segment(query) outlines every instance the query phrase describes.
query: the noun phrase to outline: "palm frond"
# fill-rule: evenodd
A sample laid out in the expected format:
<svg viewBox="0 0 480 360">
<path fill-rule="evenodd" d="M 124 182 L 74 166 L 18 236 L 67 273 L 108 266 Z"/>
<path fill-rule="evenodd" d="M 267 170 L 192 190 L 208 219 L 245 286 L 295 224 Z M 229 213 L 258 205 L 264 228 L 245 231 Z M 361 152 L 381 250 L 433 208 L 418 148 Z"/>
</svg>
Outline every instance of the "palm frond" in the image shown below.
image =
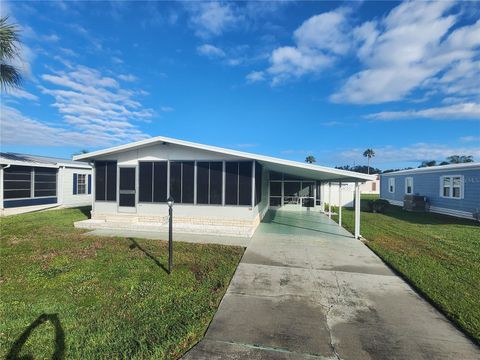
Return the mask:
<svg viewBox="0 0 480 360">
<path fill-rule="evenodd" d="M 16 87 L 20 86 L 22 79 L 19 70 L 15 67 L 11 65 L 7 64 L 0 64 L 0 89 L 5 90 L 9 87 Z"/>
<path fill-rule="evenodd" d="M 14 24 L 8 24 L 8 16 L 0 17 L 0 60 L 3 62 L 7 60 L 11 60 L 19 56 L 19 48 L 17 44 L 19 43 L 19 31 L 18 27 Z"/>
</svg>

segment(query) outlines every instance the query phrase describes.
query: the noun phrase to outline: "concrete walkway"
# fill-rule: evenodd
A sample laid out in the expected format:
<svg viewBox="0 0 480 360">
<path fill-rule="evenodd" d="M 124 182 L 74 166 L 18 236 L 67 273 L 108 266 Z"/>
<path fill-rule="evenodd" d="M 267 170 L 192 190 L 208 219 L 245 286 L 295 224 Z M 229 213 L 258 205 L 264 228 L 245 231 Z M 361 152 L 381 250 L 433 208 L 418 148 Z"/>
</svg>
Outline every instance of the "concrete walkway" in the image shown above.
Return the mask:
<svg viewBox="0 0 480 360">
<path fill-rule="evenodd" d="M 278 211 L 260 225 L 247 249 L 204 339 L 185 355 L 185 359 L 472 359 L 480 359 L 480 350 L 427 302 L 420 297 L 401 279 L 394 274 L 363 244 L 323 215 L 317 213 Z"/>
</svg>

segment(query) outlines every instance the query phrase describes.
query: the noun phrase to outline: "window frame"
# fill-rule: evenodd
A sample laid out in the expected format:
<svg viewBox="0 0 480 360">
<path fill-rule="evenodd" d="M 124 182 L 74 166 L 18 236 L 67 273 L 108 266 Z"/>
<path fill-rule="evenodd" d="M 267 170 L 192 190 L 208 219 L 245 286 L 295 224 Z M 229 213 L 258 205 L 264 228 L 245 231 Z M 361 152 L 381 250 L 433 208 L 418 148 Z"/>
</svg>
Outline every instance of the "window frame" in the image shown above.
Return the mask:
<svg viewBox="0 0 480 360">
<path fill-rule="evenodd" d="M 75 196 L 76 195 L 86 195 L 87 193 L 87 174 L 81 173 L 77 173 L 77 187 Z M 80 192 L 80 179 L 83 175 L 83 181 L 84 191 L 82 192 Z"/>
<path fill-rule="evenodd" d="M 439 194 L 441 198 L 450 199 L 460 200 L 464 198 L 464 177 L 463 175 L 459 175 L 455 174 L 457 175 L 444 175 L 440 176 L 440 189 Z M 460 196 L 458 197 L 453 196 L 453 191 L 456 186 L 454 186 L 454 179 L 459 177 L 460 181 Z M 449 187 L 449 196 L 445 196 L 444 193 L 445 186 L 444 185 L 444 181 L 447 177 L 450 181 Z"/>
<path fill-rule="evenodd" d="M 396 189 L 395 188 L 395 177 L 388 177 L 388 192 L 394 194 Z"/>
<path fill-rule="evenodd" d="M 413 177 L 405 177 L 405 195 L 413 195 L 414 191 L 414 182 Z M 408 180 L 411 180 L 411 190 L 409 193 L 408 190 Z"/>
</svg>

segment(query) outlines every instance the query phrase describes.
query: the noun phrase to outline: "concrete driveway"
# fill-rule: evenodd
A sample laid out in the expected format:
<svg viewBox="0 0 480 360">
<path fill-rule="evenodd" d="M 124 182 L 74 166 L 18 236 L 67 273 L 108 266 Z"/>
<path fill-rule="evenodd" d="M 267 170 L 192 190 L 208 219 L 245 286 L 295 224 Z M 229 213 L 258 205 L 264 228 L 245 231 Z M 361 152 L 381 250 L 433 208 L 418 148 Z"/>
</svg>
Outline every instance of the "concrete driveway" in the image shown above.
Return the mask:
<svg viewBox="0 0 480 360">
<path fill-rule="evenodd" d="M 473 359 L 480 359 L 480 350 L 427 302 L 420 297 L 401 279 L 389 270 L 366 246 L 325 216 L 315 212 L 278 211 L 273 213 L 260 225 L 247 249 L 204 339 L 186 355 L 186 359 Z"/>
</svg>

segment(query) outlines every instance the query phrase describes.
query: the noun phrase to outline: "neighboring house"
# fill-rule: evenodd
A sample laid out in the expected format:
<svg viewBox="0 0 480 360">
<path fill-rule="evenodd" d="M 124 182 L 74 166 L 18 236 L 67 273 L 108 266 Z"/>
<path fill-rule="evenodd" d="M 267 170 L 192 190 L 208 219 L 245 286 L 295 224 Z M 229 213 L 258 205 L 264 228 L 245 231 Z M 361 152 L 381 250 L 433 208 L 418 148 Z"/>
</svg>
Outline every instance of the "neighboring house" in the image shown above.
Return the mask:
<svg viewBox="0 0 480 360">
<path fill-rule="evenodd" d="M 144 230 L 165 230 L 168 212 L 167 199 L 171 196 L 174 200 L 174 225 L 177 231 L 199 233 L 210 233 L 250 236 L 269 208 L 289 207 L 298 210 L 312 207 L 321 210 L 317 205 L 321 202 L 319 188 L 322 183 L 343 181 L 360 183 L 375 178 L 369 175 L 269 157 L 163 137 L 156 137 L 150 139 L 76 156 L 73 159 L 94 163 L 94 170 L 92 219 L 75 224 L 78 228 L 125 227 Z"/>
<path fill-rule="evenodd" d="M 428 201 L 430 211 L 459 217 L 470 218 L 478 218 L 480 210 L 480 163 L 465 163 L 440 166 L 427 167 L 381 174 L 381 188 L 380 197 L 387 200 L 392 204 L 402 206 L 405 195 L 416 195 L 425 196 Z"/>
<path fill-rule="evenodd" d="M 92 169 L 90 165 L 82 162 L 56 158 L 13 153 L 0 153 L 0 206 L 2 214 L 10 214 L 58 206 L 68 207 L 90 205 L 92 201 Z"/>
<path fill-rule="evenodd" d="M 376 176 L 375 180 L 368 181 L 362 184 L 361 183 L 360 189 L 362 194 L 380 194 L 380 175 L 376 175 Z"/>
</svg>

